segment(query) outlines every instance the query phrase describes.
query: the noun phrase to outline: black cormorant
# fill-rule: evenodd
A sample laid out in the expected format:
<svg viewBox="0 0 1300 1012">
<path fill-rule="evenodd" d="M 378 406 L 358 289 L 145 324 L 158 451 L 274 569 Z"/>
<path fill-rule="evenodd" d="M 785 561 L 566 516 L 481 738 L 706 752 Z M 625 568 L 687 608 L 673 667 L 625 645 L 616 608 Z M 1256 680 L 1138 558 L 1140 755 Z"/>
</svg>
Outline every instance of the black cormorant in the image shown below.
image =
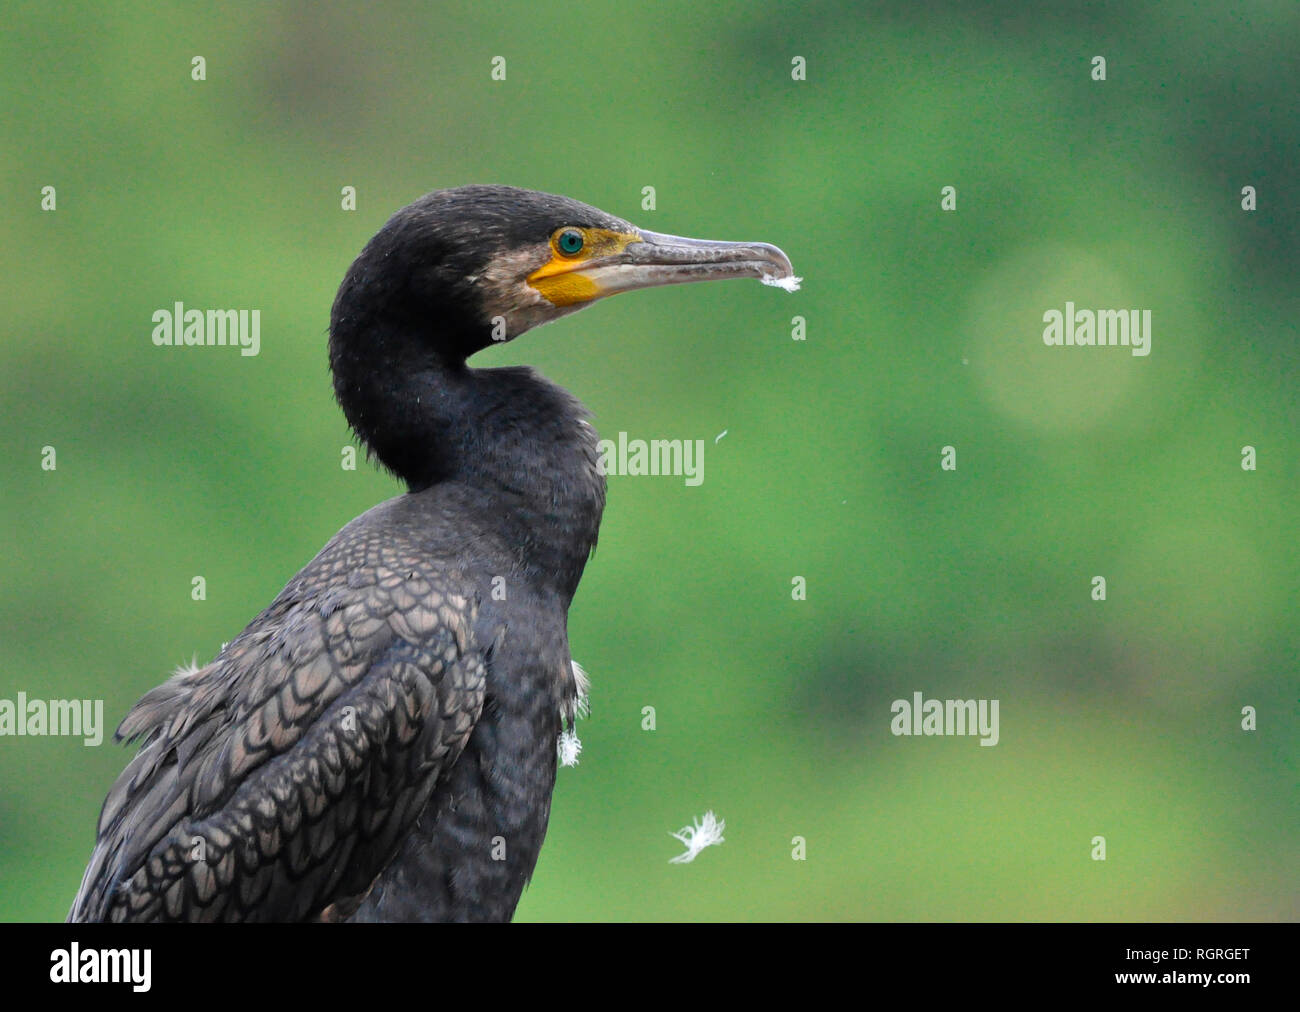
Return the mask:
<svg viewBox="0 0 1300 1012">
<path fill-rule="evenodd" d="M 794 286 L 789 258 L 770 244 L 701 241 L 653 233 L 569 198 L 501 186 L 472 186 L 433 192 L 394 214 L 351 265 L 332 307 L 329 348 L 336 396 L 359 441 L 410 489 L 350 522 L 209 665 L 180 673 L 137 701 L 116 735 L 143 745 L 107 794 L 93 852 L 69 917 L 73 921 L 508 920 L 533 870 L 548 822 L 560 735 L 579 694 L 566 631 L 567 611 L 596 538 L 605 498 L 595 434 L 579 401 L 527 368 L 470 369 L 469 355 L 618 292 L 671 283 L 746 277 Z"/>
</svg>

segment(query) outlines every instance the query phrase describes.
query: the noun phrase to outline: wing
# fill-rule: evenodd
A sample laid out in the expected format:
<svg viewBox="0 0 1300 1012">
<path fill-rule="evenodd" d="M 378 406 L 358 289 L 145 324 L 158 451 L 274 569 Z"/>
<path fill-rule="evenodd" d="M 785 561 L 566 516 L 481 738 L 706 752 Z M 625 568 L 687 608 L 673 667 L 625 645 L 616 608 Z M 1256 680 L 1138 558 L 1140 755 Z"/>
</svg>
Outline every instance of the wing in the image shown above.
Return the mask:
<svg viewBox="0 0 1300 1012">
<path fill-rule="evenodd" d="M 145 743 L 113 786 L 101 813 L 97 841 L 69 921 L 289 921 L 347 915 L 391 858 L 441 776 L 453 765 L 483 708 L 485 657 L 473 640 L 476 599 L 445 571 L 363 532 L 344 530 L 219 657 L 203 669 L 182 673 L 142 697 L 120 726 L 117 737 Z"/>
</svg>

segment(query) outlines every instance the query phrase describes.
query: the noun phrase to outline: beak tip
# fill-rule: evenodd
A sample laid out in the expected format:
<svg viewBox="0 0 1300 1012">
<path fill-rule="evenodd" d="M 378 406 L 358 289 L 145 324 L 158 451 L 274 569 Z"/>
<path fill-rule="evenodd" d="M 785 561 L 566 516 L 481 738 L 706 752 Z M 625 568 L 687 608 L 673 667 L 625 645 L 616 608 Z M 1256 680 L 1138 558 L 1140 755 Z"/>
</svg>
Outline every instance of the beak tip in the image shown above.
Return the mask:
<svg viewBox="0 0 1300 1012">
<path fill-rule="evenodd" d="M 802 279 L 794 274 L 793 266 L 787 254 L 778 247 L 766 243 L 754 245 L 764 256 L 759 280 L 765 285 L 780 288 L 788 292 L 794 292 L 800 289 Z"/>
</svg>

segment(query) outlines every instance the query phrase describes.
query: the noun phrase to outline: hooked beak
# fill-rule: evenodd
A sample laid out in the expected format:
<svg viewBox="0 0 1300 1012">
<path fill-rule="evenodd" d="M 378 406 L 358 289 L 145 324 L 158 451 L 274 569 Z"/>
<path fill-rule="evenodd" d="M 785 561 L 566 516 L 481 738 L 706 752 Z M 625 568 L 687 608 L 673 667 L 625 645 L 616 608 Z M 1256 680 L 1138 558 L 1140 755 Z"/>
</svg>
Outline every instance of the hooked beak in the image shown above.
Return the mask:
<svg viewBox="0 0 1300 1012">
<path fill-rule="evenodd" d="M 625 291 L 681 283 L 738 278 L 755 278 L 790 291 L 798 290 L 800 279 L 794 276 L 790 260 L 778 247 L 763 243 L 726 242 L 688 238 L 635 229 L 630 231 L 590 230 L 589 237 L 594 238 L 592 255 L 574 261 L 557 255 L 527 278 L 529 284 L 555 306 L 575 306 Z"/>
<path fill-rule="evenodd" d="M 753 278 L 794 291 L 800 286 L 789 258 L 776 246 L 764 243 L 728 242 L 697 239 L 638 230 L 639 241 L 630 242 L 621 253 L 603 262 L 595 262 L 587 270 L 604 295 L 643 288 L 700 281 Z"/>
</svg>

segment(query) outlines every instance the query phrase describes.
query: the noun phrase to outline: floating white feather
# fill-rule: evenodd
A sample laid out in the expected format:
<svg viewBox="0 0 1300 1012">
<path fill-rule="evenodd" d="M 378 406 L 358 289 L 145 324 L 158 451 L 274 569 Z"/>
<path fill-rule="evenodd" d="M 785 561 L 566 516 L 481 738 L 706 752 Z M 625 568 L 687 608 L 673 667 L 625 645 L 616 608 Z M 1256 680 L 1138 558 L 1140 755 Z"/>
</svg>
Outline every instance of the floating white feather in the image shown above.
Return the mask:
<svg viewBox="0 0 1300 1012">
<path fill-rule="evenodd" d="M 694 820 L 694 825 L 688 825 L 678 832 L 670 834 L 687 848 L 684 853 L 670 859 L 670 863 L 690 863 L 706 847 L 718 845 L 724 842 L 722 834 L 725 829 L 725 821 L 716 818 L 714 812 L 710 810 L 700 819 Z"/>
</svg>

